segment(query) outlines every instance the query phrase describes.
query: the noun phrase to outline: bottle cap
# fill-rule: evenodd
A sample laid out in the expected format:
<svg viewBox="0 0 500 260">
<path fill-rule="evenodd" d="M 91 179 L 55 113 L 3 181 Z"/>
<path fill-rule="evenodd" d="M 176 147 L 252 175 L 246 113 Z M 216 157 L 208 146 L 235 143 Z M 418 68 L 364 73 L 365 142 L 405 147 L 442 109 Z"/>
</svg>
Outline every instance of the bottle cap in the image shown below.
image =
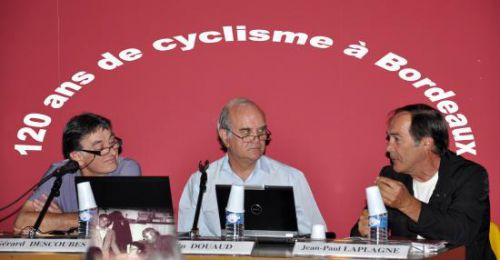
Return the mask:
<svg viewBox="0 0 500 260">
<path fill-rule="evenodd" d="M 371 216 L 383 214 L 387 213 L 387 211 L 383 202 L 378 186 L 372 186 L 367 188 L 366 189 L 367 202 L 368 208 L 369 216 Z"/>
<path fill-rule="evenodd" d="M 90 182 L 82 182 L 77 184 L 78 199 L 79 211 L 98 207 L 96 205 L 96 204 L 91 187 Z"/>
<path fill-rule="evenodd" d="M 235 213 L 243 213 L 245 212 L 244 207 L 244 186 L 237 185 L 233 185 L 232 184 L 227 206 L 225 210 Z"/>
</svg>

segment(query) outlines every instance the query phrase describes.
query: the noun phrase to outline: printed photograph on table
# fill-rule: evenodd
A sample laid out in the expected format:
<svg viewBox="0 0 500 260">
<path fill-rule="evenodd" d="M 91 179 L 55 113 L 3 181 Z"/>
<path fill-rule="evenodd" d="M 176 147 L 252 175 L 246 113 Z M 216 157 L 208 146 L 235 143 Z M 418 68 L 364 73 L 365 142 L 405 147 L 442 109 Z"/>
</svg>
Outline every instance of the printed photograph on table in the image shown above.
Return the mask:
<svg viewBox="0 0 500 260">
<path fill-rule="evenodd" d="M 154 252 L 163 251 L 172 251 L 171 246 L 175 245 L 176 235 L 174 218 L 171 212 L 153 209 L 149 210 L 139 209 L 121 209 L 99 208 L 98 215 L 95 227 L 92 231 L 90 247 L 88 252 L 97 251 L 104 257 L 112 258 L 123 255 L 145 256 Z"/>
</svg>

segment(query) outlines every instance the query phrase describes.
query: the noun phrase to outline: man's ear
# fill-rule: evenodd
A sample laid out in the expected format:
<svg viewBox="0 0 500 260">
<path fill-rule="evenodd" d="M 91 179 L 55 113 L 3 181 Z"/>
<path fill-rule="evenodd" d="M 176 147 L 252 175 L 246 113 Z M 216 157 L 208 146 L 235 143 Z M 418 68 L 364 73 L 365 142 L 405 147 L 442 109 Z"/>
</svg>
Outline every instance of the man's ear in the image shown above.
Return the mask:
<svg viewBox="0 0 500 260">
<path fill-rule="evenodd" d="M 433 150 L 435 145 L 434 144 L 434 140 L 430 137 L 425 137 L 423 138 L 422 138 L 421 142 L 424 146 L 426 149 L 431 151 Z"/>
<path fill-rule="evenodd" d="M 219 136 L 222 141 L 223 142 L 225 147 L 228 147 L 229 141 L 228 143 L 228 139 L 229 139 L 227 130 L 220 128 L 218 131 Z"/>
<path fill-rule="evenodd" d="M 69 159 L 73 160 L 77 162 L 78 162 L 79 166 L 82 167 L 85 165 L 84 160 L 82 154 L 78 151 L 74 151 L 69 154 L 70 159 L 69 157 Z"/>
</svg>

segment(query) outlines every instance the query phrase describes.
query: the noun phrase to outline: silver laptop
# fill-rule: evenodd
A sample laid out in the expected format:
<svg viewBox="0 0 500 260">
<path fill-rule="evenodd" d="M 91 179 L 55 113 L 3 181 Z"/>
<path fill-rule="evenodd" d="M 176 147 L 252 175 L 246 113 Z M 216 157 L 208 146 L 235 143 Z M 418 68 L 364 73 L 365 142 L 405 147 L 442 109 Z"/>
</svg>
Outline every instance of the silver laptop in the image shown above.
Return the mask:
<svg viewBox="0 0 500 260">
<path fill-rule="evenodd" d="M 293 191 L 293 187 L 289 186 L 245 186 L 244 204 L 245 210 L 244 236 L 255 237 L 264 237 L 291 238 L 298 236 L 298 229 Z M 225 235 L 225 209 L 228 201 L 231 185 L 216 185 L 216 194 L 222 235 Z"/>
</svg>

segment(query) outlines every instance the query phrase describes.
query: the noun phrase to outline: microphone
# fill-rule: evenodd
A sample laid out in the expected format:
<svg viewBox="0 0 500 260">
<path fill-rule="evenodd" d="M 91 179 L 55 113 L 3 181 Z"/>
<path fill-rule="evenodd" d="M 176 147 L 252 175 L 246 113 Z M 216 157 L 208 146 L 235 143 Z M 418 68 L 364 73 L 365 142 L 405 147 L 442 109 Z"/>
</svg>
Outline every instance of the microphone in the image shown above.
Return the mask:
<svg viewBox="0 0 500 260">
<path fill-rule="evenodd" d="M 51 178 L 53 177 L 57 177 L 62 176 L 68 173 L 75 173 L 79 168 L 79 163 L 73 160 L 70 160 L 58 168 L 50 174 L 41 179 L 37 186 L 40 186 Z"/>
<path fill-rule="evenodd" d="M 70 160 L 62 166 L 60 167 L 51 174 L 53 178 L 54 177 L 60 176 L 64 175 L 68 173 L 72 173 L 76 172 L 79 168 L 79 163 L 73 160 Z"/>
<path fill-rule="evenodd" d="M 199 237 L 198 221 L 202 203 L 203 199 L 203 194 L 206 190 L 207 174 L 206 170 L 207 171 L 209 167 L 209 161 L 207 160 L 202 164 L 201 160 L 199 163 L 198 167 L 200 172 L 201 172 L 199 189 L 200 189 L 198 196 L 197 204 L 196 206 L 194 219 L 191 231 L 189 233 L 191 238 L 195 238 Z"/>
<path fill-rule="evenodd" d="M 36 189 L 48 180 L 53 177 L 61 176 L 68 173 L 72 173 L 76 172 L 79 168 L 79 166 L 77 162 L 72 160 L 69 160 L 68 162 L 57 169 L 50 174 L 46 176 L 45 176 L 39 181 L 18 198 L 12 202 L 5 206 L 0 208 L 0 212 L 10 207 L 16 203 L 24 197 L 30 192 Z M 0 223 L 1 222 L 6 219 L 4 218 L 5 219 L 0 219 Z"/>
<path fill-rule="evenodd" d="M 76 172 L 79 168 L 79 164 L 74 160 L 70 160 L 62 166 L 57 169 L 52 173 L 45 177 L 39 182 L 38 186 L 42 185 L 46 181 L 53 177 L 56 177 L 50 192 L 44 205 L 38 216 L 34 225 L 29 231 L 29 237 L 34 238 L 39 230 L 39 228 L 43 220 L 54 197 L 58 197 L 60 194 L 60 188 L 62 184 L 62 176 L 68 173 L 72 173 Z"/>
</svg>

